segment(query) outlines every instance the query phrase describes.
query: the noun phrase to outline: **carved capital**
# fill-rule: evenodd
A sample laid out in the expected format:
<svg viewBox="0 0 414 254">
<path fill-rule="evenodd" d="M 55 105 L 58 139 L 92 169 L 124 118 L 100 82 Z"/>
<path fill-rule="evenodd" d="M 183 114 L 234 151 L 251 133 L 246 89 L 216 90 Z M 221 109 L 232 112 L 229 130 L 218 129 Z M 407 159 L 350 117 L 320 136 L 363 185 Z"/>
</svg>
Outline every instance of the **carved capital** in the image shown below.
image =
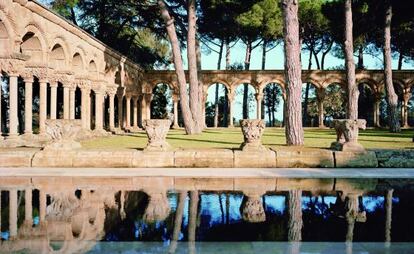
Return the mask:
<svg viewBox="0 0 414 254">
<path fill-rule="evenodd" d="M 257 101 L 262 101 L 263 99 L 263 93 L 255 93 L 256 102 Z"/>
<path fill-rule="evenodd" d="M 0 70 L 5 72 L 10 76 L 18 76 L 24 73 L 25 62 L 23 60 L 19 59 L 0 59 Z"/>
<path fill-rule="evenodd" d="M 265 121 L 261 119 L 243 119 L 245 120 L 240 120 L 240 124 L 244 138 L 244 142 L 241 146 L 242 151 L 243 150 L 261 150 L 263 151 L 268 150 L 262 145 L 261 138 L 264 132 L 265 126 Z"/>
<path fill-rule="evenodd" d="M 24 76 L 27 77 L 36 77 L 40 80 L 38 81 L 43 83 L 48 82 L 49 78 L 49 77 L 51 74 L 51 69 L 47 68 L 49 67 L 39 66 L 26 66 L 24 73 Z"/>
<path fill-rule="evenodd" d="M 108 85 L 106 86 L 106 90 L 107 94 L 109 94 L 111 96 L 115 96 L 117 92 L 118 86 L 119 85 L 113 84 L 112 85 Z"/>
</svg>

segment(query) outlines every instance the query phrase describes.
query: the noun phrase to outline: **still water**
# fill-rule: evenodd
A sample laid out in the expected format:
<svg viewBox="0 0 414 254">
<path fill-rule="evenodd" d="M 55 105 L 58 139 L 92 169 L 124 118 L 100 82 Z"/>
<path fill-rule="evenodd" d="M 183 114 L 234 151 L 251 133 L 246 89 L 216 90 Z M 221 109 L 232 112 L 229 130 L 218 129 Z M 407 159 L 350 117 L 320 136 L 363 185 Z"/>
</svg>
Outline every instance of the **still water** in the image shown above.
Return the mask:
<svg viewBox="0 0 414 254">
<path fill-rule="evenodd" d="M 0 180 L 1 200 L 1 234 L 0 253 L 35 253 L 362 253 L 414 253 L 414 179 L 271 179 L 204 179 L 156 177 L 139 177 L 118 179 L 62 177 L 5 178 Z"/>
</svg>

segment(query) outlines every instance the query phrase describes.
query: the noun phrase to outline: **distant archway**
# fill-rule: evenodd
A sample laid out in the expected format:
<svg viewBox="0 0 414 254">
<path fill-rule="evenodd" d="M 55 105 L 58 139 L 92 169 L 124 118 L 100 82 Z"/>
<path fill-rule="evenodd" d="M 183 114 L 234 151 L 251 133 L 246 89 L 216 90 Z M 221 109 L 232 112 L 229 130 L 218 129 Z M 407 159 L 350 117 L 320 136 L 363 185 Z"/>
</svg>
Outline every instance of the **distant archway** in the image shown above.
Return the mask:
<svg viewBox="0 0 414 254">
<path fill-rule="evenodd" d="M 207 127 L 228 127 L 228 117 L 229 113 L 228 102 L 228 91 L 227 86 L 221 83 L 214 83 L 209 86 L 207 90 L 207 98 L 205 108 L 205 119 Z"/>
<path fill-rule="evenodd" d="M 171 117 L 171 114 L 173 110 L 173 106 L 172 95 L 171 89 L 169 85 L 165 83 L 159 83 L 154 87 L 152 91 L 153 97 L 151 101 L 150 109 L 151 115 L 151 119 L 166 119 Z"/>
<path fill-rule="evenodd" d="M 233 115 L 236 121 L 234 123 L 237 127 L 238 123 L 238 120 L 245 119 L 255 119 L 256 117 L 257 108 L 255 96 L 256 91 L 254 87 L 250 84 L 245 83 L 247 84 L 241 84 L 236 87 L 235 92 L 235 97 L 233 105 L 234 109 L 233 111 Z M 245 93 L 245 89 L 247 89 L 247 93 Z"/>
<path fill-rule="evenodd" d="M 307 83 L 303 83 L 302 86 L 302 123 L 304 127 L 314 127 L 318 126 L 318 112 L 317 91 L 316 87 L 313 83 L 309 82 Z"/>
<path fill-rule="evenodd" d="M 265 120 L 267 126 L 271 127 L 280 126 L 280 128 L 283 124 L 284 111 L 283 113 L 284 108 L 283 89 L 281 85 L 276 83 L 269 83 L 264 87 L 263 92 L 263 98 L 261 106 L 262 106 L 261 114 L 262 114 L 261 118 Z"/>
</svg>

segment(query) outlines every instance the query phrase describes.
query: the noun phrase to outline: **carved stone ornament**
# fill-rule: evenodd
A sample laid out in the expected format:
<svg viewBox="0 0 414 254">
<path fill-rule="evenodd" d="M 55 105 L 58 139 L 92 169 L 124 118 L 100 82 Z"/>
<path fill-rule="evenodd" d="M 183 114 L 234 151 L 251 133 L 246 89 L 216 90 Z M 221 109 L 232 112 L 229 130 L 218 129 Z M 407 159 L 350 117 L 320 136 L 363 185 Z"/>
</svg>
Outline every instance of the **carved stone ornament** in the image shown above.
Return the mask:
<svg viewBox="0 0 414 254">
<path fill-rule="evenodd" d="M 266 219 L 266 217 L 262 201 L 261 196 L 260 194 L 246 194 L 244 202 L 242 204 L 242 212 L 241 210 L 243 220 L 253 223 L 264 222 Z"/>
<path fill-rule="evenodd" d="M 23 60 L 17 59 L 8 59 L 0 58 L 0 70 L 5 72 L 9 75 L 19 75 L 23 73 L 24 71 L 25 63 Z"/>
<path fill-rule="evenodd" d="M 359 129 L 366 130 L 366 120 L 362 119 L 353 120 L 349 119 L 334 119 L 332 123 L 331 127 L 335 128 L 337 140 L 331 144 L 331 149 L 336 150 L 342 151 L 359 152 L 366 152 L 365 148 L 360 144 L 358 142 Z"/>
<path fill-rule="evenodd" d="M 149 201 L 146 209 L 143 216 L 143 220 L 147 222 L 152 223 L 157 221 L 161 221 L 165 220 L 168 216 L 171 210 L 166 192 L 167 191 L 162 191 L 158 192 L 150 191 L 152 192 L 147 192 Z"/>
<path fill-rule="evenodd" d="M 262 136 L 264 132 L 265 127 L 265 123 L 264 120 L 260 119 L 243 119 L 245 120 L 240 120 L 240 124 L 244 138 L 244 142 L 242 143 L 241 148 L 244 151 L 256 151 L 261 150 L 263 151 L 268 150 L 262 145 L 261 140 Z"/>
<path fill-rule="evenodd" d="M 143 121 L 143 126 L 147 134 L 148 138 L 148 143 L 146 147 L 143 149 L 146 151 L 166 151 L 171 150 L 171 146 L 166 142 L 166 137 L 170 128 L 171 122 L 170 120 L 166 119 L 148 119 Z"/>
<path fill-rule="evenodd" d="M 81 120 L 70 119 L 48 119 L 45 121 L 46 129 L 46 134 L 52 139 L 51 143 L 45 146 L 44 150 L 52 149 L 69 150 L 74 149 L 81 148 L 81 144 L 75 140 L 82 131 L 82 124 Z"/>
</svg>

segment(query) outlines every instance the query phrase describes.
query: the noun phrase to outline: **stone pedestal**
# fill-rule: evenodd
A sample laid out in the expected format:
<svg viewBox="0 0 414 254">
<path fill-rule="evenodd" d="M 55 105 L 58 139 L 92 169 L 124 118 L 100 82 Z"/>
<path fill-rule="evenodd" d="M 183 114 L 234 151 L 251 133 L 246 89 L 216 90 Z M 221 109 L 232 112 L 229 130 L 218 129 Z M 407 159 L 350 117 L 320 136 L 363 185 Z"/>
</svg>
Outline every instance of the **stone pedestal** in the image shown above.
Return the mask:
<svg viewBox="0 0 414 254">
<path fill-rule="evenodd" d="M 331 127 L 335 128 L 336 133 L 337 137 L 337 140 L 331 144 L 331 149 L 341 151 L 351 152 L 364 153 L 366 152 L 365 148 L 360 144 L 358 143 L 358 139 L 359 129 L 366 129 L 366 120 L 362 119 L 353 120 L 349 119 L 340 119 L 342 120 L 334 119 Z"/>
<path fill-rule="evenodd" d="M 81 148 L 80 142 L 74 141 L 82 130 L 82 120 L 53 119 L 45 121 L 47 135 L 53 140 L 47 145 L 45 146 L 44 150 L 52 150 L 56 149 L 63 150 L 69 150 L 74 149 Z"/>
<path fill-rule="evenodd" d="M 265 128 L 265 124 L 264 120 L 258 119 L 243 119 L 245 120 L 240 120 L 240 124 L 244 138 L 244 142 L 242 144 L 240 148 L 244 151 L 266 151 L 267 149 L 263 146 L 261 142 L 261 138 L 263 134 Z"/>
<path fill-rule="evenodd" d="M 148 138 L 148 143 L 146 147 L 143 149 L 146 151 L 166 151 L 171 150 L 171 146 L 166 142 L 166 137 L 168 133 L 171 123 L 171 121 L 166 119 L 148 119 L 143 121 L 143 126 L 147 134 Z"/>
<path fill-rule="evenodd" d="M 166 192 L 162 190 L 158 192 L 152 190 L 150 191 L 145 191 L 148 195 L 148 200 L 149 198 L 148 204 L 143 216 L 143 220 L 149 223 L 152 223 L 157 221 L 161 221 L 165 220 L 168 216 L 171 210 Z"/>
</svg>

